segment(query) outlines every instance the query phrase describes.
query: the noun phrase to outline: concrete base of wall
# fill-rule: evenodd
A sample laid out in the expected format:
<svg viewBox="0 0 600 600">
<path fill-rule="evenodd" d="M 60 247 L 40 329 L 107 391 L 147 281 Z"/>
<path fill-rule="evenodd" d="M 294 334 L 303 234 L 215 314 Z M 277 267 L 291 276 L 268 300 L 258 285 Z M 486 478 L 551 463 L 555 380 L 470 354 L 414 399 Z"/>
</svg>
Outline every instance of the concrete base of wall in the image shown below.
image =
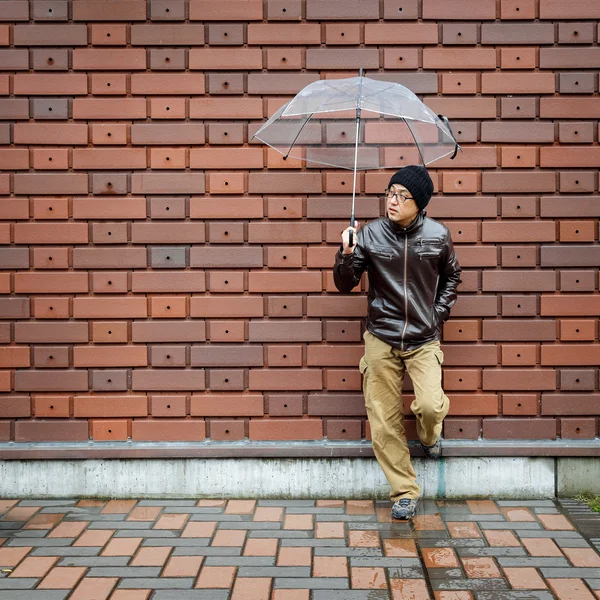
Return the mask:
<svg viewBox="0 0 600 600">
<path fill-rule="evenodd" d="M 157 498 L 183 497 L 254 498 L 346 498 L 388 498 L 389 486 L 374 458 L 230 458 L 59 460 L 18 460 L 0 461 L 0 498 L 62 498 L 66 497 Z M 412 460 L 425 497 L 544 498 L 558 496 L 572 496 L 582 491 L 600 493 L 600 458 L 510 457 L 452 457 L 434 461 L 416 458 Z"/>
</svg>

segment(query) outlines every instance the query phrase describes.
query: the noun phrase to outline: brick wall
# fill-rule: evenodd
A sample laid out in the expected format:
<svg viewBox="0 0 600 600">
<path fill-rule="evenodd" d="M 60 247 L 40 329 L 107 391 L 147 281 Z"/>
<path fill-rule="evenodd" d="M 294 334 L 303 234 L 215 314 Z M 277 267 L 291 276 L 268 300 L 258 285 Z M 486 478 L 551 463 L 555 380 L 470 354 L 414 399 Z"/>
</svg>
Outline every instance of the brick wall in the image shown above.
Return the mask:
<svg viewBox="0 0 600 600">
<path fill-rule="evenodd" d="M 50 0 L 4 0 L 0 2 L 0 265 L 0 441 L 112 441 L 287 440 L 358 440 L 369 438 L 358 369 L 366 301 L 364 290 L 342 295 L 333 287 L 331 266 L 349 211 L 352 179 L 348 171 L 306 168 L 248 140 L 269 115 L 304 86 L 316 79 L 355 76 L 359 66 L 411 87 L 431 108 L 448 116 L 465 153 L 437 162 L 430 169 L 438 191 L 428 213 L 450 227 L 464 272 L 459 301 L 443 331 L 444 383 L 452 404 L 444 435 L 449 439 L 595 438 L 600 414 L 598 320 L 600 312 L 598 222 L 599 28 L 600 6 L 596 0 Z M 379 217 L 389 172 L 360 173 L 357 215 L 362 221 Z M 407 380 L 405 406 L 408 411 L 412 388 Z"/>
</svg>

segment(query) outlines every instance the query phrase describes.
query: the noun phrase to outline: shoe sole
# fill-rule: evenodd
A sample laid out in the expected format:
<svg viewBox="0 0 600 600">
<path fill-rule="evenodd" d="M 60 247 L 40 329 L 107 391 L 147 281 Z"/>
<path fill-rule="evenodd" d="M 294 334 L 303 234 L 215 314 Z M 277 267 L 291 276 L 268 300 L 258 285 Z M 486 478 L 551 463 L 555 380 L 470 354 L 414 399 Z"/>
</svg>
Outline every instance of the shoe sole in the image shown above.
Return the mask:
<svg viewBox="0 0 600 600">
<path fill-rule="evenodd" d="M 438 460 L 441 456 L 441 445 L 438 450 L 434 451 L 427 450 L 425 446 L 421 444 L 424 454 L 426 458 L 431 459 Z"/>
<path fill-rule="evenodd" d="M 400 510 L 398 511 L 392 511 L 392 518 L 400 520 L 406 520 L 411 518 L 415 515 L 414 511 L 404 510 Z"/>
</svg>

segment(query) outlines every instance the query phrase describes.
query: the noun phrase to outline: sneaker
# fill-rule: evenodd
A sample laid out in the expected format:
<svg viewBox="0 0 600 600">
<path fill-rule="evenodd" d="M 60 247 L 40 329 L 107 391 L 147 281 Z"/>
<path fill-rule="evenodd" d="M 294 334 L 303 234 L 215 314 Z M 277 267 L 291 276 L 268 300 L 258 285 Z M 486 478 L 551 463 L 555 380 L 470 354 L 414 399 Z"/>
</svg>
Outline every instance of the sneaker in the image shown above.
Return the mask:
<svg viewBox="0 0 600 600">
<path fill-rule="evenodd" d="M 441 454 L 441 436 L 434 445 L 430 446 L 425 445 L 422 441 L 420 443 L 426 458 L 436 459 L 440 458 Z"/>
<path fill-rule="evenodd" d="M 398 500 L 393 504 L 391 514 L 392 514 L 392 518 L 405 520 L 413 517 L 415 513 L 417 504 L 417 500 L 415 499 L 403 498 Z"/>
</svg>

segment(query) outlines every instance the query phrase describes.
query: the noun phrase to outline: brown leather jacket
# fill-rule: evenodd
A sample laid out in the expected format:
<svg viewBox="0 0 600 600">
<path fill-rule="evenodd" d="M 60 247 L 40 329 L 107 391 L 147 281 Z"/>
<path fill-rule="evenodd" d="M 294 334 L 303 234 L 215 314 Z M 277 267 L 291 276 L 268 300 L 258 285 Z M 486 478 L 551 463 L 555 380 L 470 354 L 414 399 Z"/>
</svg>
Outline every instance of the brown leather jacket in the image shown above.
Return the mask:
<svg viewBox="0 0 600 600">
<path fill-rule="evenodd" d="M 374 335 L 394 347 L 404 351 L 411 351 L 425 344 L 440 338 L 441 328 L 457 298 L 456 289 L 460 281 L 460 268 L 454 250 L 449 230 L 442 224 L 428 217 L 423 210 L 407 228 L 403 228 L 386 216 L 368 223 L 358 231 L 356 246 L 352 254 L 343 255 L 341 246 L 336 256 L 334 268 L 334 282 L 340 292 L 349 292 L 358 284 L 363 272 L 367 270 L 369 279 L 367 329 Z"/>
</svg>

